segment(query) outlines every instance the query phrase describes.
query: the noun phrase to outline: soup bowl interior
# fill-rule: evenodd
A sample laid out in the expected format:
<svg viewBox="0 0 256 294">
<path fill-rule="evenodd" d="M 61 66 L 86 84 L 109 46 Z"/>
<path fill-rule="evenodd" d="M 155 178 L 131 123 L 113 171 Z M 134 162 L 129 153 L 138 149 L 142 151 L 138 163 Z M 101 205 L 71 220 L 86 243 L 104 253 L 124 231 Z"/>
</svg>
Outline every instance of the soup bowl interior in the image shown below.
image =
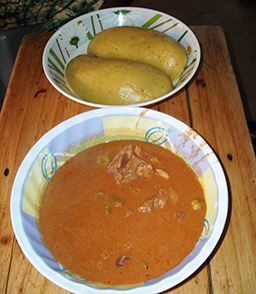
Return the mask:
<svg viewBox="0 0 256 294">
<path fill-rule="evenodd" d="M 52 85 L 60 92 L 68 98 L 80 103 L 94 107 L 105 107 L 111 105 L 105 104 L 98 104 L 80 98 L 71 91 L 65 79 L 65 73 L 66 67 L 70 60 L 79 55 L 86 53 L 89 42 L 93 39 L 96 34 L 106 29 L 118 26 L 135 26 L 158 31 L 172 38 L 180 43 L 186 50 L 188 58 L 187 66 L 174 84 L 174 89 L 164 95 L 151 100 L 136 104 L 136 106 L 144 106 L 156 103 L 173 95 L 187 84 L 195 74 L 200 62 L 201 55 L 199 43 L 196 37 L 189 27 L 179 20 L 174 17 L 158 11 L 143 8 L 127 7 L 120 8 L 116 7 L 97 11 L 86 14 L 70 21 L 53 34 L 46 46 L 43 53 L 43 68 L 46 76 Z"/>
<path fill-rule="evenodd" d="M 23 252 L 36 269 L 54 283 L 65 289 L 74 293 L 95 293 L 102 290 L 107 293 L 114 291 L 126 291 L 130 293 L 160 292 L 179 284 L 197 270 L 209 256 L 218 242 L 225 224 L 228 206 L 228 197 L 226 181 L 221 165 L 210 146 L 193 130 L 185 124 L 170 116 L 150 109 L 123 107 L 114 107 L 94 110 L 75 116 L 61 123 L 43 136 L 32 148 L 27 154 L 18 171 L 14 182 L 11 197 L 11 216 L 14 233 Z M 38 218 L 40 201 L 45 188 L 58 169 L 70 158 L 86 148 L 101 143 L 114 140 L 137 140 L 149 142 L 168 149 L 184 159 L 196 174 L 204 190 L 207 209 L 202 234 L 193 251 L 177 266 L 158 278 L 136 285 L 130 285 L 106 289 L 104 285 L 92 283 L 70 272 L 57 261 L 53 257 L 42 241 L 40 232 L 38 228 Z"/>
</svg>

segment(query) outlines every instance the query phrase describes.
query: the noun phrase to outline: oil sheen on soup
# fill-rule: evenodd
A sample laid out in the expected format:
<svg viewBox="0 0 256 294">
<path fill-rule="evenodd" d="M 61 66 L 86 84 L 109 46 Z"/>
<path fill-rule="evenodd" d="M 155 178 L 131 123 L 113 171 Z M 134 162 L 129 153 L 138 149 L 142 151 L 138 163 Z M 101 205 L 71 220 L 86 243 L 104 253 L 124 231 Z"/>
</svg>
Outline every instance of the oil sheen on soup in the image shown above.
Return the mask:
<svg viewBox="0 0 256 294">
<path fill-rule="evenodd" d="M 80 276 L 91 282 L 102 283 L 109 286 L 140 283 L 158 277 L 179 264 L 194 248 L 201 235 L 206 211 L 206 206 L 203 190 L 195 174 L 183 159 L 164 148 L 145 142 L 120 140 L 97 145 L 83 151 L 66 162 L 56 173 L 45 190 L 40 207 L 39 224 L 43 240 L 55 258 L 71 272 Z"/>
</svg>

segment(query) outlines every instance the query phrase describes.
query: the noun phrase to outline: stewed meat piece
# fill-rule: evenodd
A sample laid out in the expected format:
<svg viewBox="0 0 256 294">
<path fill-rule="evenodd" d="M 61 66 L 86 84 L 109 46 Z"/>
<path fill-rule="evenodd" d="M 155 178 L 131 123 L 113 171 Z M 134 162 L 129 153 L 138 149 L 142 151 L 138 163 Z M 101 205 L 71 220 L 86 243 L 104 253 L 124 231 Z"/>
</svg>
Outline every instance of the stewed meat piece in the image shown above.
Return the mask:
<svg viewBox="0 0 256 294">
<path fill-rule="evenodd" d="M 154 169 L 152 165 L 136 155 L 135 149 L 137 152 L 138 148 L 134 148 L 131 144 L 124 147 L 121 151 L 117 153 L 113 160 L 111 161 L 107 167 L 108 171 L 113 174 L 115 181 L 119 184 L 126 183 L 132 181 L 136 179 L 140 176 L 149 177 L 152 175 Z"/>
</svg>

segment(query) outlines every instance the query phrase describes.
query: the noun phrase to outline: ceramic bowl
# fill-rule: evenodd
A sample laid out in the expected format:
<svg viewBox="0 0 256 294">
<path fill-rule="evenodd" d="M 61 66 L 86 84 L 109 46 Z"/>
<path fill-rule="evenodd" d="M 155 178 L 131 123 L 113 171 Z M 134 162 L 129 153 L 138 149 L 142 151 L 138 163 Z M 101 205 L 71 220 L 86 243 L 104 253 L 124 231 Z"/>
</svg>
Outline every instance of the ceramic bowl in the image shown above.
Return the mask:
<svg viewBox="0 0 256 294">
<path fill-rule="evenodd" d="M 53 34 L 46 46 L 43 53 L 43 68 L 46 76 L 52 85 L 60 92 L 67 97 L 79 103 L 94 107 L 102 107 L 111 105 L 97 104 L 84 100 L 78 97 L 71 91 L 66 82 L 65 77 L 65 69 L 70 60 L 77 56 L 87 52 L 87 47 L 91 39 L 98 33 L 109 28 L 119 26 L 136 26 L 155 30 L 167 35 L 179 42 L 185 47 L 188 57 L 188 62 L 184 71 L 178 79 L 172 91 L 158 98 L 141 103 L 136 104 L 136 106 L 146 106 L 156 103 L 173 95 L 187 84 L 194 75 L 199 65 L 200 59 L 200 47 L 197 39 L 193 32 L 183 23 L 174 17 L 158 11 L 142 8 L 125 7 L 119 8 L 118 7 L 101 10 L 86 14 L 74 19 L 66 24 Z"/>
<path fill-rule="evenodd" d="M 173 117 L 150 109 L 129 107 L 109 107 L 111 108 L 96 109 L 73 117 L 61 123 L 45 134 L 30 150 L 23 161 L 17 173 L 13 186 L 11 196 L 11 219 L 16 238 L 23 252 L 36 269 L 52 282 L 73 293 L 97 293 L 101 291 L 105 293 L 158 293 L 175 286 L 185 280 L 197 270 L 209 256 L 215 247 L 222 233 L 226 221 L 228 205 L 228 196 L 226 180 L 220 163 L 209 145 L 191 128 Z M 203 231 L 200 238 L 193 251 L 177 266 L 158 278 L 141 283 L 134 288 L 112 289 L 102 289 L 71 273 L 54 259 L 42 241 L 37 222 L 40 199 L 46 186 L 60 166 L 64 164 L 67 160 L 85 148 L 107 141 L 121 139 L 141 140 L 153 143 L 168 149 L 185 159 L 195 172 L 204 189 L 207 208 Z"/>
</svg>

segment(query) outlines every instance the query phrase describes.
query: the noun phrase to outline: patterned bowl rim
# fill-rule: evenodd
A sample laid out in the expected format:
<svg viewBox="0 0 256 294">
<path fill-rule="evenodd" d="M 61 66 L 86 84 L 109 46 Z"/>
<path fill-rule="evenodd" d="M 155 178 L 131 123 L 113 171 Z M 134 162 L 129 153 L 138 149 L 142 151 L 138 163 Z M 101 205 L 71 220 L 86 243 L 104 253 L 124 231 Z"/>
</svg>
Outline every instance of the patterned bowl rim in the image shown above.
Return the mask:
<svg viewBox="0 0 256 294">
<path fill-rule="evenodd" d="M 22 196 L 22 188 L 28 174 L 31 164 L 37 157 L 40 151 L 44 148 L 57 136 L 67 129 L 80 123 L 88 121 L 92 119 L 119 115 L 130 116 L 135 116 L 139 117 L 142 113 L 147 112 L 147 117 L 176 127 L 181 130 L 188 127 L 186 124 L 171 116 L 155 110 L 141 108 L 127 107 L 114 107 L 91 110 L 74 116 L 62 122 L 50 130 L 39 139 L 30 150 L 25 157 L 18 170 L 12 188 L 10 204 L 11 220 L 15 236 L 24 254 L 33 266 L 44 276 L 55 284 L 73 293 L 80 293 L 86 290 L 86 293 L 97 293 L 101 291 L 105 293 L 144 293 L 148 291 L 151 293 L 160 292 L 171 288 L 182 282 L 194 273 L 206 260 L 209 257 L 219 241 L 225 226 L 228 210 L 228 192 L 226 178 L 222 167 L 218 159 L 210 146 L 206 143 L 207 149 L 211 150 L 215 164 L 210 166 L 216 176 L 219 193 L 218 196 L 218 203 L 219 207 L 212 233 L 202 249 L 186 266 L 170 277 L 165 277 L 161 280 L 153 284 L 144 286 L 144 285 L 133 288 L 125 289 L 96 289 L 89 285 L 76 283 L 67 279 L 47 266 L 34 250 L 31 245 L 23 227 L 22 217 L 20 203 Z M 198 136 L 199 142 L 206 142 L 199 134 L 195 132 Z M 219 196 L 221 193 L 221 199 Z"/>
<path fill-rule="evenodd" d="M 48 80 L 53 86 L 56 89 L 65 96 L 70 99 L 81 104 L 96 108 L 110 107 L 114 107 L 118 105 L 113 105 L 99 104 L 88 101 L 67 93 L 62 88 L 57 85 L 51 77 L 48 67 L 47 62 L 48 57 L 48 53 L 56 37 L 60 34 L 61 30 L 71 25 L 70 24 L 78 21 L 78 19 L 85 18 L 89 18 L 93 16 L 102 12 L 106 12 L 120 9 L 121 10 L 143 11 L 147 12 L 156 13 L 160 14 L 166 17 L 171 17 L 175 21 L 182 25 L 185 29 L 192 37 L 195 41 L 195 45 L 197 53 L 198 58 L 194 61 L 194 66 L 187 78 L 171 91 L 166 94 L 154 99 L 141 103 L 119 106 L 117 107 L 142 107 L 151 105 L 159 102 L 170 97 L 171 97 L 186 86 L 194 76 L 199 66 L 201 59 L 201 50 L 199 42 L 194 32 L 184 23 L 171 15 L 165 13 L 160 11 L 146 8 L 138 7 L 116 7 L 110 8 L 102 9 L 85 14 L 77 17 L 73 19 L 58 29 L 50 38 L 46 44 L 43 53 L 42 59 L 43 69 L 46 76 Z"/>
</svg>

